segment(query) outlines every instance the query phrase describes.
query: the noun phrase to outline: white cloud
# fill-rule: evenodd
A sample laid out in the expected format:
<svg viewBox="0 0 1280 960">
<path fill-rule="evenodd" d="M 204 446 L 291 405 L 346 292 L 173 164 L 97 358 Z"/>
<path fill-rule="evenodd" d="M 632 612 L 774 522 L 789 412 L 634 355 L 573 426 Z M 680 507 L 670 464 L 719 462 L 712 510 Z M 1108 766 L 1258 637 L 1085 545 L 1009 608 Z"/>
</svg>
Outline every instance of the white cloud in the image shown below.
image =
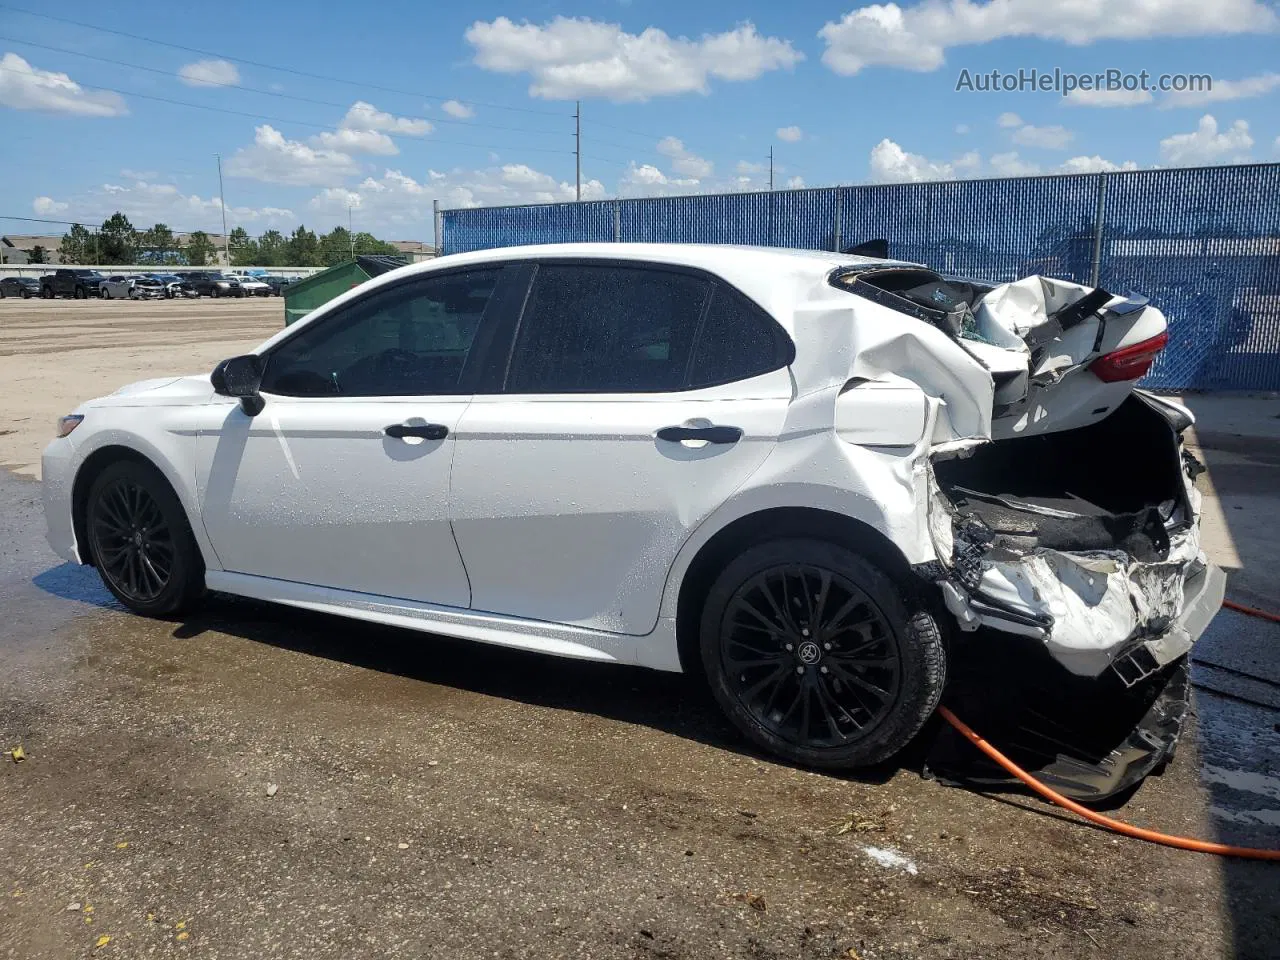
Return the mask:
<svg viewBox="0 0 1280 960">
<path fill-rule="evenodd" d="M 885 138 L 872 148 L 870 156 L 871 180 L 878 182 L 916 182 L 953 179 L 955 170 L 951 164 L 935 163 L 921 155 L 909 153 L 892 140 Z"/>
<path fill-rule="evenodd" d="M 39 196 L 34 199 L 32 205 L 33 211 L 40 216 L 49 216 L 66 211 L 70 205 L 65 202 L 56 201 L 49 197 L 45 196 Z"/>
<path fill-rule="evenodd" d="M 313 145 L 335 151 L 363 153 L 386 156 L 399 154 L 399 150 L 393 140 L 386 134 L 373 130 L 358 130 L 340 127 L 337 131 L 325 131 L 309 139 Z"/>
<path fill-rule="evenodd" d="M 264 182 L 291 185 L 322 185 L 358 172 L 358 165 L 350 155 L 340 151 L 326 148 L 316 148 L 300 142 L 286 139 L 282 133 L 266 123 L 255 128 L 255 140 L 253 145 L 240 148 L 227 162 L 226 169 L 229 176 L 260 180 Z"/>
<path fill-rule="evenodd" d="M 377 131 L 402 135 L 419 136 L 432 132 L 433 127 L 430 122 L 422 118 L 400 117 L 378 110 L 374 105 L 364 101 L 358 101 L 349 108 L 347 113 L 339 124 L 340 128 L 354 130 Z"/>
<path fill-rule="evenodd" d="M 787 179 L 785 186 L 788 189 L 799 189 L 805 187 L 805 182 L 803 178 L 797 175 Z"/>
<path fill-rule="evenodd" d="M 1117 164 L 1107 160 L 1098 155 L 1090 156 L 1083 155 L 1070 158 L 1062 163 L 1060 170 L 1064 173 L 1090 173 L 1113 172 L 1123 170 L 1138 170 L 1138 165 L 1132 161 L 1127 161 Z"/>
<path fill-rule="evenodd" d="M 781 140 L 785 142 L 797 142 L 803 138 L 803 132 L 799 126 L 794 126 L 781 127 L 776 130 L 776 136 Z"/>
<path fill-rule="evenodd" d="M 1271 72 L 1261 74 L 1235 81 L 1227 80 L 1214 80 L 1211 89 L 1199 91 L 1170 92 L 1163 97 L 1160 104 L 1162 108 L 1199 106 L 1216 102 L 1224 102 L 1261 96 L 1280 88 L 1280 74 Z"/>
<path fill-rule="evenodd" d="M 637 164 L 633 161 L 618 182 L 618 195 L 623 196 L 652 196 L 711 192 L 710 188 L 699 179 L 694 177 L 669 177 L 652 164 Z"/>
<path fill-rule="evenodd" d="M 1023 122 L 1021 118 L 1018 114 L 1010 112 L 1006 112 L 999 115 L 997 119 L 997 124 L 1002 128 L 1015 128 L 1021 126 Z"/>
<path fill-rule="evenodd" d="M 386 169 L 380 177 L 368 177 L 352 188 L 334 186 L 321 191 L 307 203 L 314 215 L 331 217 L 333 223 L 345 223 L 348 205 L 358 210 L 358 228 L 379 232 L 397 231 L 409 237 L 424 237 L 431 232 L 433 199 L 438 199 L 445 208 L 572 201 L 575 196 L 575 185 L 523 164 L 508 164 L 480 169 L 459 168 L 446 172 L 429 170 L 425 181 L 418 181 L 398 170 Z M 582 199 L 602 199 L 606 189 L 599 180 L 587 179 L 582 184 Z"/>
<path fill-rule="evenodd" d="M 221 232 L 221 207 L 217 197 L 204 198 L 194 194 L 185 194 L 174 184 L 135 180 L 128 184 L 107 183 L 74 197 L 72 202 L 58 201 L 48 197 L 37 197 L 32 206 L 41 215 L 64 212 L 72 206 L 84 223 L 98 223 L 118 210 L 124 213 L 137 229 L 145 229 L 158 222 L 168 223 L 175 230 L 200 229 Z M 245 224 L 264 229 L 271 226 L 292 226 L 298 220 L 292 210 L 274 206 L 253 207 L 227 205 L 228 225 Z"/>
<path fill-rule="evenodd" d="M 1069 92 L 1063 101 L 1069 106 L 1076 106 L 1106 108 L 1135 106 L 1151 102 L 1153 98 L 1151 91 L 1137 90 L 1084 90 L 1077 88 Z"/>
<path fill-rule="evenodd" d="M 1237 119 L 1229 128 L 1220 132 L 1216 119 L 1209 113 L 1200 118 L 1196 131 L 1173 135 L 1160 141 L 1160 155 L 1162 160 L 1174 166 L 1191 166 L 1241 162 L 1248 160 L 1248 153 L 1254 142 L 1249 132 L 1248 122 Z"/>
<path fill-rule="evenodd" d="M 970 151 L 950 162 L 933 160 L 921 155 L 909 153 L 892 140 L 884 139 L 872 149 L 870 157 L 871 180 L 879 182 L 911 182 L 971 178 L 988 176 L 1001 177 L 1031 176 L 1046 173 L 1083 173 L 1138 169 L 1133 160 L 1117 164 L 1098 156 L 1074 156 L 1056 167 L 1044 168 L 1032 161 L 1025 160 L 1015 152 L 995 153 L 985 160 L 977 151 Z"/>
<path fill-rule="evenodd" d="M 219 59 L 207 59 L 184 65 L 178 72 L 178 76 L 184 84 L 196 87 L 227 86 L 237 86 L 241 79 L 238 69 L 233 63 Z"/>
<path fill-rule="evenodd" d="M 442 110 L 452 117 L 459 119 L 467 119 L 474 116 L 474 111 L 472 107 L 455 100 L 447 100 L 441 106 Z"/>
<path fill-rule="evenodd" d="M 1221 35 L 1275 31 L 1280 20 L 1264 0 L 1131 0 L 991 0 L 985 4 L 971 0 L 924 0 L 905 7 L 892 2 L 862 6 L 844 15 L 838 22 L 828 22 L 817 34 L 827 44 L 822 61 L 837 74 L 852 75 L 869 66 L 887 66 L 927 72 L 943 65 L 947 48 L 985 44 L 1006 37 L 1033 37 L 1080 46 L 1107 39 Z"/>
<path fill-rule="evenodd" d="M 1015 152 L 1006 152 L 992 155 L 989 160 L 990 172 L 998 177 L 1019 177 L 1036 175 L 1041 172 L 1040 167 L 1033 162 L 1025 161 Z"/>
<path fill-rule="evenodd" d="M 658 153 L 671 158 L 671 167 L 677 173 L 686 176 L 700 179 L 709 176 L 713 170 L 713 164 L 709 161 L 686 150 L 682 141 L 672 136 L 668 136 L 659 142 L 656 148 Z"/>
<path fill-rule="evenodd" d="M 760 173 L 765 170 L 765 165 L 760 163 L 751 162 L 744 160 L 740 160 L 736 165 L 735 170 L 740 175 L 751 175 Z"/>
<path fill-rule="evenodd" d="M 1075 135 L 1069 130 L 1059 125 L 1040 127 L 1029 125 L 1023 125 L 1012 133 L 1012 140 L 1020 145 L 1048 149 L 1065 149 Z"/>
<path fill-rule="evenodd" d="M 37 69 L 18 54 L 6 53 L 0 60 L 0 105 L 22 110 L 37 110 L 86 116 L 113 117 L 128 113 L 125 102 L 118 94 L 108 91 L 87 89 L 74 82 L 67 74 Z"/>
<path fill-rule="evenodd" d="M 601 97 L 617 101 L 642 101 L 655 97 L 707 91 L 709 78 L 736 82 L 753 79 L 770 70 L 789 69 L 805 58 L 786 40 L 759 35 L 749 21 L 721 34 L 707 34 L 696 40 L 671 36 L 652 26 L 637 34 L 625 33 L 618 24 L 558 16 L 545 25 L 515 23 L 502 15 L 491 22 L 477 21 L 464 32 L 480 67 L 502 73 L 530 73 L 532 80 L 530 95 L 550 99 Z"/>
</svg>

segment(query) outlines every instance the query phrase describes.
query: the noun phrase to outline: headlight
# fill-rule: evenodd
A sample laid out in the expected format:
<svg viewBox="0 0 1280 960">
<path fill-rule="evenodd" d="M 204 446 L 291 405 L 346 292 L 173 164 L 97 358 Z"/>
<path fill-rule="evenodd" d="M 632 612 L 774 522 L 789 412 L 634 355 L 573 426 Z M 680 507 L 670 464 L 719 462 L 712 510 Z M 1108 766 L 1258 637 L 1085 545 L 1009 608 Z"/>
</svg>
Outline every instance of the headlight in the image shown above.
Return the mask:
<svg viewBox="0 0 1280 960">
<path fill-rule="evenodd" d="M 57 422 L 57 438 L 64 438 L 73 432 L 80 424 L 85 419 L 83 415 L 74 415 L 61 416 Z"/>
</svg>

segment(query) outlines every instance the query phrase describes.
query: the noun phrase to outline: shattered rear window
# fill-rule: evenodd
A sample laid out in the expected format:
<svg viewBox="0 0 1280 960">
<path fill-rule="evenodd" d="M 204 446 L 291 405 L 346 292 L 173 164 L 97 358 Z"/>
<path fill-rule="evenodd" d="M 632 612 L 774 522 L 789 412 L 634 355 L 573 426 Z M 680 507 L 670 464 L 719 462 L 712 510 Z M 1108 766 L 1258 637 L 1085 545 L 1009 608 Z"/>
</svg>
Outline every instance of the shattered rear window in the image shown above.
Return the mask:
<svg viewBox="0 0 1280 960">
<path fill-rule="evenodd" d="M 918 267 L 896 267 L 856 268 L 837 272 L 829 278 L 832 285 L 928 323 L 957 338 L 987 342 L 977 331 L 972 311 L 975 305 L 990 288 L 970 281 L 944 278 L 934 271 Z"/>
</svg>

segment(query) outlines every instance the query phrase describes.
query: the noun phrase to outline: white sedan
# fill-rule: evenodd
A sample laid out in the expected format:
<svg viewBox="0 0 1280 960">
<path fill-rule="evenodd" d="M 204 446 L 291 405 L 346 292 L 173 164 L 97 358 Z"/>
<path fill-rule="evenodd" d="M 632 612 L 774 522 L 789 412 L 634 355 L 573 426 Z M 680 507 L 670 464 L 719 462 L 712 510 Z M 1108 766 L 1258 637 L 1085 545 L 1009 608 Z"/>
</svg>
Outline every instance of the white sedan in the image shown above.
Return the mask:
<svg viewBox="0 0 1280 960">
<path fill-rule="evenodd" d="M 101 299 L 115 299 L 120 298 L 135 299 L 160 299 L 166 296 L 164 285 L 154 278 L 143 276 L 112 276 L 100 283 L 99 292 Z"/>
<path fill-rule="evenodd" d="M 730 720 L 755 743 L 791 761 L 837 769 L 879 762 L 902 748 L 932 713 L 943 691 L 952 644 L 978 628 L 1048 654 L 1061 674 L 1135 682 L 1176 669 L 1222 599 L 1223 576 L 1201 553 L 1193 461 L 1181 455 L 1186 409 L 1132 389 L 1166 343 L 1164 316 L 1145 302 L 1039 276 L 1004 285 L 950 281 L 912 264 L 812 251 L 690 245 L 577 244 L 485 250 L 401 268 L 351 290 L 211 374 L 146 380 L 78 407 L 44 453 L 44 502 L 51 544 L 64 559 L 94 565 L 112 594 L 139 614 L 174 616 L 211 589 L 416 630 L 567 656 L 703 673 Z"/>
</svg>

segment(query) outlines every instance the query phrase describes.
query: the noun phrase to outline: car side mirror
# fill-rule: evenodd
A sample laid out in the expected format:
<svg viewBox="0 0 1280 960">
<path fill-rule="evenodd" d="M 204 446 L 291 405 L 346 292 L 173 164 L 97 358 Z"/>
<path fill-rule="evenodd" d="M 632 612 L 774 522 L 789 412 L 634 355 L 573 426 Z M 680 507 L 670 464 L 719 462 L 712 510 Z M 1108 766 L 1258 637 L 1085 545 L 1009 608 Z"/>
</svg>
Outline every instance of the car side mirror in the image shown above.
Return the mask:
<svg viewBox="0 0 1280 960">
<path fill-rule="evenodd" d="M 259 392 L 263 373 L 262 359 L 256 355 L 250 354 L 229 358 L 219 363 L 211 375 L 211 382 L 216 393 L 223 396 L 239 398 L 241 407 L 248 416 L 252 417 L 260 414 L 266 405 Z"/>
</svg>

